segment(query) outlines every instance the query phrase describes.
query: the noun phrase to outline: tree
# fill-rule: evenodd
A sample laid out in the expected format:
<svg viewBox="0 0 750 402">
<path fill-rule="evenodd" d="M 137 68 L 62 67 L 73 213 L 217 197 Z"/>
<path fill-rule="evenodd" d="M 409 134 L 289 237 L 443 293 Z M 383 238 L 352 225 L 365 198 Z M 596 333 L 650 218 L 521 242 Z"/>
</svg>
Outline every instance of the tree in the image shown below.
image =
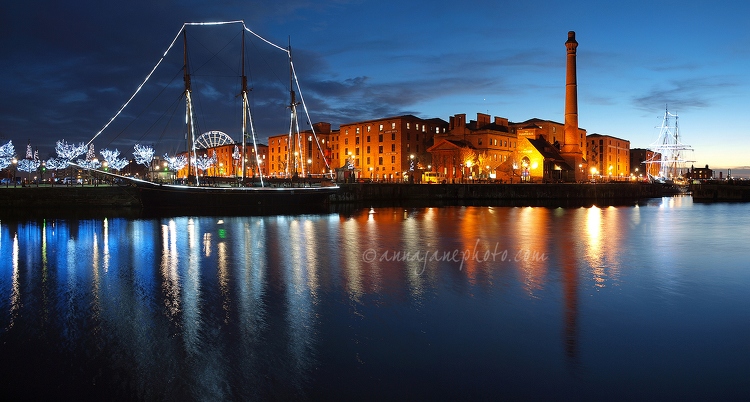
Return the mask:
<svg viewBox="0 0 750 402">
<path fill-rule="evenodd" d="M 184 168 L 187 164 L 187 157 L 184 155 L 178 155 L 173 157 L 169 157 L 166 153 L 164 156 L 165 161 L 167 161 L 168 167 L 171 170 L 176 172 Z"/>
<path fill-rule="evenodd" d="M 213 166 L 216 161 L 215 158 L 214 160 L 215 154 L 214 153 L 214 157 L 208 157 L 205 153 L 202 157 L 197 157 L 194 164 L 199 169 L 205 174 L 205 171 L 209 169 L 212 165 Z"/>
<path fill-rule="evenodd" d="M 80 166 L 87 169 L 95 169 L 100 168 L 101 164 L 96 157 L 93 143 L 89 145 L 88 150 L 86 154 L 86 159 L 79 159 L 75 162 Z"/>
<path fill-rule="evenodd" d="M 124 158 L 118 158 L 120 151 L 116 149 L 114 151 L 107 149 L 102 149 L 100 153 L 111 170 L 119 171 L 123 168 L 128 165 L 128 160 Z"/>
<path fill-rule="evenodd" d="M 59 160 L 58 162 L 61 170 L 67 168 L 72 160 L 80 155 L 84 154 L 86 152 L 87 148 L 85 144 L 81 143 L 78 145 L 67 143 L 64 139 L 57 141 L 55 149 Z"/>
<path fill-rule="evenodd" d="M 137 164 L 142 164 L 151 170 L 150 165 L 154 158 L 154 151 L 153 147 L 149 146 L 143 146 L 139 144 L 135 144 L 134 149 L 133 155 Z"/>
<path fill-rule="evenodd" d="M 15 156 L 15 150 L 11 140 L 9 142 L 1 146 L 0 147 L 0 169 L 4 169 L 8 167 L 12 162 L 12 160 Z"/>
<path fill-rule="evenodd" d="M 469 169 L 470 173 L 472 169 L 476 164 L 477 155 L 475 150 L 471 148 L 467 147 L 462 147 L 459 152 L 460 162 L 463 166 Z M 462 177 L 464 172 L 462 170 Z"/>
<path fill-rule="evenodd" d="M 30 173 L 39 170 L 40 162 L 38 158 L 38 153 L 35 153 L 29 143 L 27 146 L 26 158 L 18 161 L 18 165 L 17 169 L 26 172 L 29 176 Z"/>
<path fill-rule="evenodd" d="M 69 144 L 64 140 L 59 140 L 61 141 L 57 141 L 55 150 L 58 156 L 58 158 L 66 160 L 69 162 L 80 155 L 84 154 L 87 150 L 86 144 L 80 143 L 79 145 Z"/>
</svg>

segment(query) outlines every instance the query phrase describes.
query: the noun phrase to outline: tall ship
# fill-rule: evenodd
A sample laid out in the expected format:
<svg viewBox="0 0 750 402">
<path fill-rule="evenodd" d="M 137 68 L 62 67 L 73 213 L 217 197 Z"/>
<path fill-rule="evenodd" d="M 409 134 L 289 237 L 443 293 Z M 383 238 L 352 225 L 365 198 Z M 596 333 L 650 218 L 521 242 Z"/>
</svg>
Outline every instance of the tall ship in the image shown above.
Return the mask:
<svg viewBox="0 0 750 402">
<path fill-rule="evenodd" d="M 687 171 L 687 163 L 692 162 L 686 159 L 688 153 L 693 151 L 691 146 L 683 144 L 679 134 L 678 115 L 670 112 L 666 107 L 661 126 L 657 127 L 659 130 L 659 135 L 657 141 L 648 148 L 651 152 L 646 162 L 646 171 L 652 181 L 666 183 L 679 183 L 683 181 L 684 175 Z"/>
<path fill-rule="evenodd" d="M 314 128 L 303 99 L 292 59 L 291 46 L 285 48 L 274 44 L 247 28 L 243 20 L 207 23 L 185 23 L 159 61 L 136 91 L 117 113 L 89 142 L 90 145 L 123 110 L 141 89 L 181 37 L 183 41 L 183 72 L 184 90 L 181 97 L 185 103 L 185 152 L 173 157 L 165 155 L 165 159 L 170 159 L 170 170 L 183 172 L 182 177 L 167 183 L 158 182 L 110 173 L 105 174 L 118 177 L 136 187 L 144 209 L 156 211 L 163 210 L 201 210 L 210 205 L 211 210 L 241 212 L 271 212 L 302 211 L 324 205 L 339 188 L 325 175 L 312 176 L 301 161 L 303 152 L 298 112 L 298 106 L 302 105 L 309 125 Z M 188 42 L 187 27 L 192 26 L 223 25 L 236 24 L 242 26 L 241 85 L 239 96 L 242 106 L 241 149 L 241 155 L 236 155 L 240 168 L 240 174 L 224 180 L 202 176 L 209 168 L 211 160 L 204 155 L 199 155 L 198 150 L 201 145 L 205 148 L 204 136 L 196 136 L 196 116 L 191 72 L 188 54 Z M 263 162 L 253 158 L 259 158 L 257 138 L 248 97 L 248 78 L 245 72 L 245 33 L 250 33 L 274 49 L 286 52 L 289 69 L 289 104 L 290 120 L 288 136 L 289 151 L 286 163 L 288 174 L 283 177 L 265 178 L 261 169 L 253 170 L 253 177 L 246 177 L 248 170 L 246 164 L 250 163 L 256 168 Z M 312 135 L 320 151 L 320 145 L 313 129 Z M 252 151 L 250 156 L 245 154 L 250 146 Z M 326 167 L 331 171 L 325 156 Z"/>
</svg>

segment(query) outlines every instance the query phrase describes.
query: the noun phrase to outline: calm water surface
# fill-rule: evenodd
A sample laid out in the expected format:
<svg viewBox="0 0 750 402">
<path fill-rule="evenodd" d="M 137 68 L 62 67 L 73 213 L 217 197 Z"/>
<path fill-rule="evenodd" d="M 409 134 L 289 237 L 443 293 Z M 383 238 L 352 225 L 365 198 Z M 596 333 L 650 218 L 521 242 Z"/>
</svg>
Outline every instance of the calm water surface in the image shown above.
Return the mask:
<svg viewBox="0 0 750 402">
<path fill-rule="evenodd" d="M 654 199 L 637 206 L 573 208 L 505 207 L 375 208 L 340 214 L 299 216 L 60 219 L 0 221 L 0 391 L 7 398 L 27 397 L 168 400 L 347 399 L 377 398 L 448 399 L 552 398 L 621 399 L 747 399 L 750 395 L 750 204 L 694 204 L 689 197 Z"/>
</svg>

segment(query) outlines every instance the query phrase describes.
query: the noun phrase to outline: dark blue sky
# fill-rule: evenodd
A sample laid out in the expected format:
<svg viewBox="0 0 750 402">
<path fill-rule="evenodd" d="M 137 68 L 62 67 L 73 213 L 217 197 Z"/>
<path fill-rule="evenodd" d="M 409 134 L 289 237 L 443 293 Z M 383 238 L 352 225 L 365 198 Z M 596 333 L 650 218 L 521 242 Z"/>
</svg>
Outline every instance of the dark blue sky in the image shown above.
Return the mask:
<svg viewBox="0 0 750 402">
<path fill-rule="evenodd" d="M 59 139 L 85 143 L 104 126 L 140 84 L 186 21 L 244 20 L 250 29 L 284 47 L 291 40 L 296 67 L 313 122 L 327 121 L 336 126 L 343 123 L 409 113 L 426 118 L 448 119 L 452 114 L 484 112 L 518 121 L 535 118 L 564 121 L 565 42 L 568 30 L 575 30 L 578 43 L 579 123 L 589 132 L 613 135 L 630 140 L 632 147 L 648 147 L 656 140 L 665 106 L 679 115 L 682 140 L 695 148 L 696 165 L 729 166 L 750 165 L 748 135 L 750 32 L 739 20 L 750 15 L 747 4 L 738 1 L 730 6 L 699 1 L 625 1 L 616 3 L 587 1 L 429 1 L 225 1 L 209 3 L 194 1 L 147 1 L 113 2 L 89 0 L 70 2 L 42 0 L 0 6 L 0 143 L 12 139 L 18 153 L 23 153 L 28 140 L 45 156 Z M 127 110 L 94 143 L 98 149 L 109 147 L 130 153 L 135 142 L 160 144 L 167 152 L 179 147 L 185 106 L 177 106 L 182 79 L 178 72 L 183 51 L 179 44 Z M 229 51 L 237 46 L 239 27 L 189 29 L 193 67 L 203 67 L 204 76 L 195 75 L 199 130 L 222 130 L 237 139 L 241 124 L 236 93 L 239 56 Z M 288 73 L 274 70 L 285 57 L 255 41 L 246 47 L 254 52 L 251 75 L 253 109 L 260 139 L 288 131 L 288 118 L 284 108 Z M 213 58 L 207 49 L 215 46 L 222 50 Z"/>
</svg>

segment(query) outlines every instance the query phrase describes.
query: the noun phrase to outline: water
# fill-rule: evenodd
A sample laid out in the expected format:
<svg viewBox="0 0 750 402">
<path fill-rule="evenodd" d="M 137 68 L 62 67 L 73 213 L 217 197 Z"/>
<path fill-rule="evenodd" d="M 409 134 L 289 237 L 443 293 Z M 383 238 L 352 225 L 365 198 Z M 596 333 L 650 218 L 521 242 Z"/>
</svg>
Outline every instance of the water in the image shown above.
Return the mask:
<svg viewBox="0 0 750 402">
<path fill-rule="evenodd" d="M 693 204 L 689 197 L 656 199 L 636 206 L 589 208 L 494 207 L 394 208 L 363 209 L 344 214 L 298 216 L 53 219 L 0 222 L 0 390 L 9 398 L 190 400 L 329 399 L 506 399 L 510 398 L 621 399 L 747 399 L 750 374 L 750 272 L 747 245 L 750 235 L 750 204 Z"/>
</svg>

